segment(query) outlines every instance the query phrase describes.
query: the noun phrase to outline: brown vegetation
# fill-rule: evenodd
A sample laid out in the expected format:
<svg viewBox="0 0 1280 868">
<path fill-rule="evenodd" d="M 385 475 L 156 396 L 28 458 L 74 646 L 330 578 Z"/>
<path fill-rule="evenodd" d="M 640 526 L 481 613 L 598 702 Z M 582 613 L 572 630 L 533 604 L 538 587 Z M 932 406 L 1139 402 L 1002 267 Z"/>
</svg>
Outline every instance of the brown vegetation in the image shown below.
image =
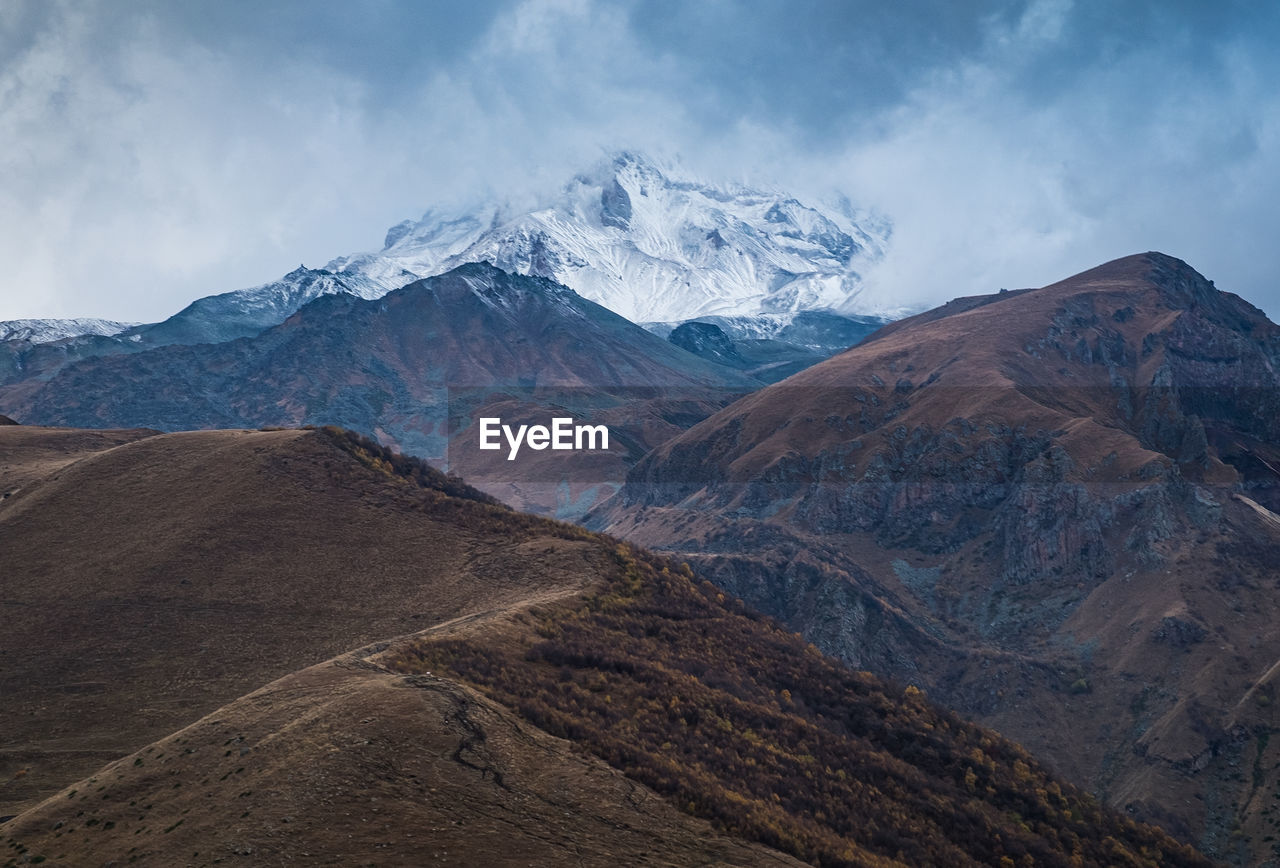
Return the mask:
<svg viewBox="0 0 1280 868">
<path fill-rule="evenodd" d="M 542 607 L 522 639 L 498 644 L 480 632 L 463 637 L 427 636 L 388 651 L 380 660 L 393 671 L 447 674 L 469 680 L 547 731 L 575 741 L 698 817 L 818 865 L 1206 865 L 1193 850 L 1102 808 L 1093 798 L 1058 782 L 1018 746 L 933 706 L 917 688 L 893 689 L 867 673 L 850 671 L 687 572 L 618 544 L 609 585 L 574 601 Z"/>
<path fill-rule="evenodd" d="M 608 868 L 619 865 L 796 867 L 800 864 L 778 852 L 721 834 L 599 761 L 540 731 L 465 686 L 440 678 L 394 676 L 364 664 L 358 655 L 348 655 L 285 677 L 61 790 L 47 801 L 0 828 L 0 867 L 19 868 L 24 864 L 188 866 L 312 864 L 350 866 L 586 866 Z"/>
</svg>

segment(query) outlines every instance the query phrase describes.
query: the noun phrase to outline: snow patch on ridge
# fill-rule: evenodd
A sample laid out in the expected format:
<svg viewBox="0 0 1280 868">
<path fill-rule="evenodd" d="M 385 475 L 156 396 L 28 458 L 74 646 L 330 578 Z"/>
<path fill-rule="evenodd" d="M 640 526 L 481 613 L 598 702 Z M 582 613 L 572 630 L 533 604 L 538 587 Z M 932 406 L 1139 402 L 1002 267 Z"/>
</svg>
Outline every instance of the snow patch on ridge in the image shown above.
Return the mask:
<svg viewBox="0 0 1280 868">
<path fill-rule="evenodd" d="M 113 336 L 132 328 L 136 323 L 124 323 L 101 319 L 89 318 L 69 318 L 65 319 L 19 319 L 0 322 L 0 341 L 21 340 L 37 343 L 45 343 L 80 336 Z"/>
</svg>

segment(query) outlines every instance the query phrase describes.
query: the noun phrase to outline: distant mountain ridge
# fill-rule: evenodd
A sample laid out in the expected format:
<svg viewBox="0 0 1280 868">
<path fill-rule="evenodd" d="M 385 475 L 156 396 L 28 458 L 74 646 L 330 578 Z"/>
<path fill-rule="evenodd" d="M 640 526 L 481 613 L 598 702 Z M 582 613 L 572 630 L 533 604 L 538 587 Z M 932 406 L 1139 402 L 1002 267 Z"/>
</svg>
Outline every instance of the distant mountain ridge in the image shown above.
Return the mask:
<svg viewBox="0 0 1280 868">
<path fill-rule="evenodd" d="M 334 424 L 369 433 L 400 449 L 483 479 L 531 483 L 520 493 L 505 487 L 503 497 L 532 508 L 553 509 L 566 518 L 576 515 L 621 484 L 627 467 L 652 447 L 762 383 L 745 374 L 694 356 L 547 278 L 509 274 L 488 264 L 467 264 L 368 301 L 345 293 L 322 294 L 281 323 L 249 338 L 198 345 L 176 344 L 76 361 L 45 378 L 0 388 L 0 407 L 23 423 L 88 427 L 146 427 L 169 430 Z M 550 454 L 578 485 L 560 485 L 563 476 L 548 469 L 512 478 L 504 457 L 475 451 L 474 425 L 483 406 L 488 416 L 566 415 L 611 426 L 610 452 L 566 461 L 561 453 Z"/>
<path fill-rule="evenodd" d="M 112 336 L 124 332 L 137 325 L 136 323 L 125 323 L 93 318 L 72 318 L 70 319 L 21 319 L 0 321 L 0 342 L 11 341 L 25 341 L 33 343 L 44 343 L 83 335 Z"/>
<path fill-rule="evenodd" d="M 199 299 L 165 321 L 131 330 L 122 337 L 128 339 L 136 337 L 146 345 L 215 343 L 253 335 L 282 322 L 306 304 L 322 296 L 347 295 L 367 300 L 379 298 L 392 288 L 358 274 L 336 275 L 323 269 L 309 269 L 301 265 L 283 278 L 255 288 L 230 292 Z M 413 281 L 414 276 L 406 274 L 401 285 Z"/>
</svg>

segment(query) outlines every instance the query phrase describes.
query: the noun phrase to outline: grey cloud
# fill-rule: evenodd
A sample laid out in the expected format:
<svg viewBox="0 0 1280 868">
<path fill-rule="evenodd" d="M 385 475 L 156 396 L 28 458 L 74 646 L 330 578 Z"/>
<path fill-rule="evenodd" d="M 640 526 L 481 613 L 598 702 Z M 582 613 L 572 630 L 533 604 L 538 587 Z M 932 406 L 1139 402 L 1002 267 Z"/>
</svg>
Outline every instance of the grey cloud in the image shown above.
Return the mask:
<svg viewBox="0 0 1280 868">
<path fill-rule="evenodd" d="M 806 140 L 849 135 L 870 114 L 892 106 L 932 71 L 960 61 L 979 49 L 990 21 L 1006 19 L 1017 5 L 1006 0 L 982 0 L 976 3 L 882 2 L 863 0 L 813 0 L 686 3 L 679 0 L 655 0 L 631 6 L 631 20 L 636 33 L 651 52 L 677 54 L 687 66 L 689 88 L 708 117 L 727 122 L 747 114 L 793 125 Z"/>
<path fill-rule="evenodd" d="M 181 4 L 144 0 L 128 5 L 86 2 L 19 2 L 0 24 L 0 201 L 0 316 L 85 315 L 155 320 L 197 296 L 269 280 L 297 265 L 380 244 L 385 227 L 434 205 L 496 195 L 529 201 L 611 148 L 630 147 L 681 155 L 690 168 L 715 178 L 777 184 L 811 195 L 835 186 L 898 224 L 892 254 L 870 279 L 873 293 L 926 304 L 957 294 L 1048 282 L 1108 258 L 1155 247 L 1179 256 L 1276 315 L 1280 310 L 1275 247 L 1280 111 L 1275 93 L 1277 14 L 1256 4 L 1011 2 L 916 3 L 628 0 L 531 0 L 470 4 L 373 0 L 365 3 Z"/>
</svg>

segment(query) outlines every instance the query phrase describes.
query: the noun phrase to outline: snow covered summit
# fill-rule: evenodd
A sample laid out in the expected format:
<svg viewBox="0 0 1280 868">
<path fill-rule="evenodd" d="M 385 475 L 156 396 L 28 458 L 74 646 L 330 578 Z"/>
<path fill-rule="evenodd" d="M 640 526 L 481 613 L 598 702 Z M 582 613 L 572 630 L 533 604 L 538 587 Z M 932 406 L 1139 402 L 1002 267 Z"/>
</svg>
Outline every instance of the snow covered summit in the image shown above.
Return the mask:
<svg viewBox="0 0 1280 868">
<path fill-rule="evenodd" d="M 848 314 L 886 314 L 860 304 L 861 270 L 883 256 L 890 231 L 888 221 L 857 212 L 843 196 L 831 204 L 804 204 L 784 194 L 736 186 L 718 186 L 680 176 L 679 170 L 664 170 L 642 156 L 625 152 L 571 181 L 541 209 L 517 212 L 499 203 L 460 213 L 429 212 L 417 223 L 406 221 L 389 230 L 383 251 L 338 258 L 325 267 L 337 276 L 356 275 L 391 289 L 404 283 L 406 274 L 429 277 L 464 263 L 486 261 L 506 271 L 551 278 L 635 322 L 677 322 L 705 316 L 788 316 L 806 310 L 830 310 Z"/>
</svg>

